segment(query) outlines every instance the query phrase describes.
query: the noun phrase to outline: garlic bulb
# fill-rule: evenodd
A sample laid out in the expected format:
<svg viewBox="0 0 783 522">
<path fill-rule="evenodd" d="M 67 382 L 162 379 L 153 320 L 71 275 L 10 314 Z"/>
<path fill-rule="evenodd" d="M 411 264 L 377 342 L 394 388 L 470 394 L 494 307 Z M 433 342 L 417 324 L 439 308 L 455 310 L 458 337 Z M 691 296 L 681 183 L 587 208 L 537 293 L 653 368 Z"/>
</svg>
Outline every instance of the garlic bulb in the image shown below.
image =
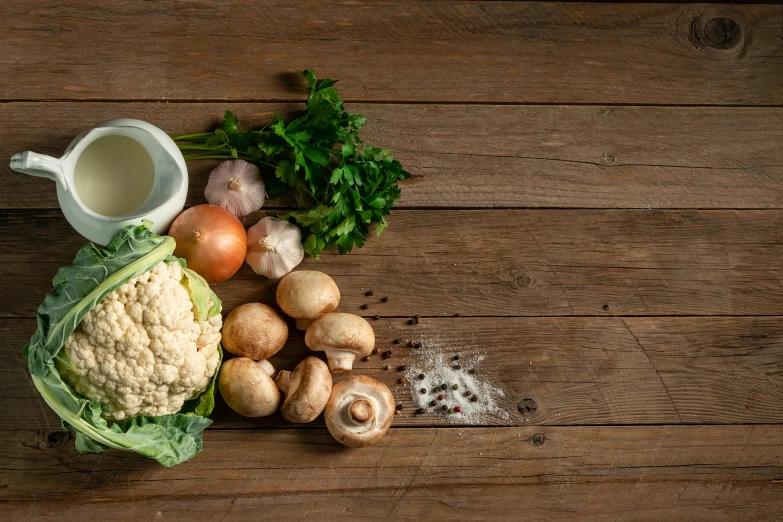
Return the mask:
<svg viewBox="0 0 783 522">
<path fill-rule="evenodd" d="M 269 217 L 265 217 L 248 229 L 248 247 L 246 257 L 246 261 L 257 274 L 265 276 L 271 279 L 280 279 L 301 262 L 304 256 L 304 250 L 301 238 L 301 231 L 297 226 L 285 220 Z"/>
<path fill-rule="evenodd" d="M 223 162 L 211 172 L 205 191 L 205 197 L 210 204 L 221 206 L 236 216 L 241 217 L 260 209 L 265 201 L 265 186 L 259 170 L 256 166 L 243 160 L 228 160 Z"/>
</svg>

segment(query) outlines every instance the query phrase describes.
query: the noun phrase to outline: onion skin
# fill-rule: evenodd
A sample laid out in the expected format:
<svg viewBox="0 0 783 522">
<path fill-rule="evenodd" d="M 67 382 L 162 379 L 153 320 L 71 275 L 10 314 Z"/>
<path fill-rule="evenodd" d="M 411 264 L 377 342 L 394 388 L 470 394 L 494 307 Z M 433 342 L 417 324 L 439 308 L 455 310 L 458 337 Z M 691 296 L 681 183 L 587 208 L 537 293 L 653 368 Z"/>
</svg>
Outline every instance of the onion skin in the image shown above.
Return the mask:
<svg viewBox="0 0 783 522">
<path fill-rule="evenodd" d="M 209 285 L 225 281 L 236 273 L 244 262 L 247 249 L 247 236 L 243 225 L 232 213 L 219 206 L 204 204 L 187 209 L 176 218 L 169 230 L 169 235 L 176 240 L 174 255 L 185 259 L 188 267 L 203 277 Z"/>
</svg>

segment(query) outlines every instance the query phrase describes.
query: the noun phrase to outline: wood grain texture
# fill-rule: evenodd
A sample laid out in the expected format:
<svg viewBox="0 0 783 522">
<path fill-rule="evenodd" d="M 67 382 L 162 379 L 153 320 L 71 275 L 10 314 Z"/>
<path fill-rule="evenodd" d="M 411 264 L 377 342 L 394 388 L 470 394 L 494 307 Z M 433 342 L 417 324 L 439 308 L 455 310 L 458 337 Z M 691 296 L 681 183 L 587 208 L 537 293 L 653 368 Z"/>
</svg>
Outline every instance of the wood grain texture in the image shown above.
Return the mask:
<svg viewBox="0 0 783 522">
<path fill-rule="evenodd" d="M 333 276 L 342 292 L 342 310 L 369 316 L 450 316 L 457 313 L 467 316 L 783 315 L 783 274 L 779 262 L 783 255 L 783 211 L 660 211 L 526 210 L 428 211 L 398 210 L 391 215 L 389 229 L 349 255 L 324 254 L 319 262 L 308 257 L 299 268 L 321 270 Z M 0 211 L 0 234 L 5 244 L 0 256 L 0 291 L 15 298 L 0 300 L 0 317 L 33 317 L 59 267 L 70 263 L 84 241 L 61 217 L 59 211 L 49 210 Z M 252 299 L 272 303 L 275 282 L 256 275 L 245 265 L 232 279 L 215 287 L 227 310 Z M 374 300 L 363 296 L 367 288 L 376 291 Z M 245 224 L 254 223 L 259 215 L 251 215 Z M 379 296 L 389 296 L 389 303 L 380 303 Z"/>
<path fill-rule="evenodd" d="M 370 321 L 376 333 L 376 347 L 393 352 L 390 360 L 374 356 L 368 361 L 355 361 L 355 371 L 386 383 L 404 408 L 395 420 L 395 426 L 447 426 L 449 416 L 433 411 L 415 416 L 410 394 L 418 389 L 416 381 L 399 383 L 398 365 L 420 368 L 424 350 L 408 348 L 405 341 L 413 339 L 449 355 L 459 355 L 465 368 L 471 367 L 502 394 L 494 397 L 499 408 L 476 422 L 486 425 L 742 424 L 783 422 L 783 324 L 780 317 L 735 318 L 475 318 L 425 319 L 415 327 L 400 319 Z M 33 388 L 20 352 L 34 331 L 35 323 L 32 319 L 0 319 L 0 359 L 9 362 L 0 372 L 0 401 L 17 406 L 0 416 L 0 430 L 57 430 L 59 422 Z M 278 414 L 265 419 L 248 419 L 238 416 L 220 400 L 213 416 L 217 428 L 266 428 L 291 427 Z M 286 347 L 270 359 L 277 369 L 291 369 L 303 358 L 313 354 L 304 345 L 302 333 L 292 329 Z M 324 425 L 320 418 L 310 427 Z"/>
<path fill-rule="evenodd" d="M 119 452 L 79 456 L 64 433 L 0 432 L 0 461 L 3 467 L 0 497 L 5 515 L 18 520 L 105 519 L 112 512 L 137 520 L 209 518 L 231 520 L 254 518 L 262 511 L 265 519 L 387 517 L 395 520 L 516 518 L 523 512 L 525 520 L 667 520 L 686 521 L 777 520 L 783 506 L 783 450 L 779 443 L 783 430 L 780 426 L 709 427 L 705 426 L 653 427 L 569 427 L 478 429 L 395 429 L 375 446 L 354 451 L 337 445 L 325 430 L 289 430 L 272 432 L 211 430 L 206 433 L 204 451 L 193 460 L 168 471 L 140 456 Z"/>
<path fill-rule="evenodd" d="M 783 208 L 783 108 L 766 108 L 535 106 L 415 105 L 349 104 L 348 109 L 365 115 L 369 121 L 364 131 L 366 142 L 389 147 L 413 174 L 413 179 L 404 183 L 399 208 L 567 207 L 618 208 Z M 268 124 L 275 110 L 294 117 L 302 105 L 265 103 L 12 103 L 0 104 L 0 120 L 16 123 L 0 129 L 0 159 L 25 150 L 60 156 L 75 135 L 97 122 L 120 116 L 144 119 L 174 134 L 213 129 L 225 109 L 234 110 L 248 129 Z M 50 180 L 13 173 L 4 162 L 0 168 L 0 208 L 58 208 L 54 185 Z M 202 203 L 207 177 L 218 161 L 190 162 L 189 204 Z M 294 205 L 290 197 L 267 201 L 265 209 Z"/>
<path fill-rule="evenodd" d="M 783 42 L 780 38 L 780 9 L 776 6 L 721 6 L 658 4 L 574 4 L 570 3 L 409 1 L 402 7 L 393 2 L 287 2 L 239 0 L 217 3 L 208 0 L 146 4 L 85 0 L 55 6 L 44 0 L 4 3 L 0 14 L 6 22 L 0 40 L 0 99 L 227 99 L 260 100 L 299 98 L 301 91 L 292 89 L 296 69 L 314 68 L 319 74 L 341 79 L 348 100 L 686 104 L 783 104 Z M 734 22 L 732 28 L 710 21 L 721 18 Z"/>
</svg>

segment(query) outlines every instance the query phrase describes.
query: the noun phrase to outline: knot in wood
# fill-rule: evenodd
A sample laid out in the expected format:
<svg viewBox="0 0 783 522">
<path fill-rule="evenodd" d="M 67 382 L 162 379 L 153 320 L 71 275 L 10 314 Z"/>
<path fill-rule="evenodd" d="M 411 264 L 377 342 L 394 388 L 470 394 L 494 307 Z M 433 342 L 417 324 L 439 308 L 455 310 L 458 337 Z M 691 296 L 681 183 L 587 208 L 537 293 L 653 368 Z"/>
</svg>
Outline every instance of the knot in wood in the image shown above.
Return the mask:
<svg viewBox="0 0 783 522">
<path fill-rule="evenodd" d="M 727 50 L 732 49 L 741 44 L 743 37 L 743 33 L 742 26 L 734 19 L 723 16 L 716 16 L 705 20 L 700 17 L 695 18 L 690 27 L 689 34 L 689 38 L 693 45 L 698 49 L 706 47 L 719 50 Z"/>
<path fill-rule="evenodd" d="M 532 279 L 529 277 L 525 275 L 518 275 L 515 279 L 515 286 L 518 288 L 524 288 L 529 287 L 532 283 Z"/>
<path fill-rule="evenodd" d="M 545 435 L 541 433 L 535 433 L 532 438 L 532 442 L 534 446 L 540 447 L 541 446 L 545 443 L 546 439 Z"/>
<path fill-rule="evenodd" d="M 531 398 L 525 398 L 518 403 L 518 411 L 523 415 L 528 415 L 536 412 L 537 408 L 537 404 L 535 400 Z"/>
</svg>

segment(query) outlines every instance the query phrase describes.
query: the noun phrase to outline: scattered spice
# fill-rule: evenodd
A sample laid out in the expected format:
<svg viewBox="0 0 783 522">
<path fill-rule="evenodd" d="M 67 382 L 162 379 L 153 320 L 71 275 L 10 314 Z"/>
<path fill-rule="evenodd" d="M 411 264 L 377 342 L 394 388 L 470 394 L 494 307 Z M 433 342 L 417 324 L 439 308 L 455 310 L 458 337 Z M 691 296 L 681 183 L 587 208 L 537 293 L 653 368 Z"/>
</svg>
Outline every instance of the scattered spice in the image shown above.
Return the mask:
<svg viewBox="0 0 783 522">
<path fill-rule="evenodd" d="M 472 368 L 468 370 L 468 373 L 472 375 L 475 375 L 476 374 L 476 370 Z"/>
<path fill-rule="evenodd" d="M 397 367 L 397 371 L 405 371 L 407 367 L 405 366 L 407 365 L 401 365 Z"/>
<path fill-rule="evenodd" d="M 459 370 L 461 369 L 461 365 L 458 364 L 453 367 L 455 370 Z"/>
<path fill-rule="evenodd" d="M 456 361 L 459 360 L 460 357 L 459 354 L 457 354 L 452 357 L 452 360 Z"/>
<path fill-rule="evenodd" d="M 441 409 L 444 411 L 447 411 L 448 409 L 449 408 L 445 405 L 443 405 Z"/>
<path fill-rule="evenodd" d="M 424 413 L 424 410 L 421 408 L 417 409 L 414 412 L 415 415 L 420 415 Z"/>
<path fill-rule="evenodd" d="M 444 383 L 445 384 L 441 384 L 440 388 L 443 390 L 446 390 L 447 389 L 447 385 Z"/>
<path fill-rule="evenodd" d="M 365 310 L 369 308 L 369 305 L 367 304 L 363 304 L 359 307 L 364 310 Z"/>
<path fill-rule="evenodd" d="M 408 320 L 407 324 L 412 325 L 416 324 L 415 319 L 411 318 L 412 319 Z"/>
<path fill-rule="evenodd" d="M 397 403 L 396 406 L 396 410 L 402 410 L 403 408 L 403 404 L 401 403 Z"/>
<path fill-rule="evenodd" d="M 393 344 L 399 344 L 400 342 L 400 340 L 399 339 L 395 339 L 391 342 L 393 342 Z"/>
<path fill-rule="evenodd" d="M 373 296 L 374 294 L 373 290 L 368 290 L 365 295 L 368 296 Z"/>
<path fill-rule="evenodd" d="M 415 324 L 419 324 L 420 322 L 421 317 L 418 315 L 417 314 L 414 318 Z"/>
<path fill-rule="evenodd" d="M 461 413 L 462 411 L 461 407 L 459 406 L 455 406 L 454 408 L 454 412 L 457 413 Z"/>
<path fill-rule="evenodd" d="M 389 350 L 386 351 L 382 353 L 382 358 L 384 359 L 388 359 L 392 357 L 392 352 Z"/>
<path fill-rule="evenodd" d="M 361 359 L 365 362 L 367 362 L 371 360 L 370 356 L 365 356 Z"/>
<path fill-rule="evenodd" d="M 379 300 L 384 303 L 385 303 L 389 301 L 389 298 L 387 297 L 383 297 Z"/>
<path fill-rule="evenodd" d="M 449 414 L 453 414 L 454 413 L 454 409 L 453 408 L 449 408 L 448 411 Z"/>
<path fill-rule="evenodd" d="M 433 407 L 437 405 L 437 401 L 434 400 L 429 403 L 429 404 L 432 408 Z"/>
<path fill-rule="evenodd" d="M 387 370 L 391 370 L 392 367 L 389 365 L 387 365 L 383 367 L 385 368 L 383 369 Z"/>
<path fill-rule="evenodd" d="M 398 378 L 397 381 L 398 384 L 403 384 L 405 381 L 406 380 L 402 378 Z"/>
<path fill-rule="evenodd" d="M 425 377 L 426 376 L 422 373 L 421 372 L 418 376 L 419 381 L 420 380 L 423 380 Z"/>
<path fill-rule="evenodd" d="M 478 397 L 475 395 L 473 395 L 470 399 L 471 402 L 476 402 L 478 401 Z"/>
<path fill-rule="evenodd" d="M 465 391 L 463 395 L 466 397 L 470 397 L 472 394 L 472 392 L 468 390 L 469 391 Z"/>
<path fill-rule="evenodd" d="M 375 315 L 374 317 L 374 321 L 375 320 L 377 321 L 381 319 L 381 316 L 379 315 Z"/>
<path fill-rule="evenodd" d="M 414 340 L 410 340 L 408 343 L 409 347 L 414 347 L 416 346 L 416 342 Z"/>
<path fill-rule="evenodd" d="M 455 390 L 459 389 L 459 385 L 456 383 L 452 385 L 452 388 Z"/>
<path fill-rule="evenodd" d="M 378 355 L 380 353 L 380 349 L 379 348 L 375 348 L 372 352 L 373 354 Z"/>
<path fill-rule="evenodd" d="M 454 317 L 461 317 L 461 314 L 460 313 L 456 313 L 455 312 Z"/>
<path fill-rule="evenodd" d="M 421 394 L 426 394 L 426 390 L 425 388 L 421 388 L 420 391 Z"/>
<path fill-rule="evenodd" d="M 437 400 L 440 400 L 441 401 L 445 399 L 445 395 L 441 394 L 439 396 L 438 394 Z"/>
</svg>

